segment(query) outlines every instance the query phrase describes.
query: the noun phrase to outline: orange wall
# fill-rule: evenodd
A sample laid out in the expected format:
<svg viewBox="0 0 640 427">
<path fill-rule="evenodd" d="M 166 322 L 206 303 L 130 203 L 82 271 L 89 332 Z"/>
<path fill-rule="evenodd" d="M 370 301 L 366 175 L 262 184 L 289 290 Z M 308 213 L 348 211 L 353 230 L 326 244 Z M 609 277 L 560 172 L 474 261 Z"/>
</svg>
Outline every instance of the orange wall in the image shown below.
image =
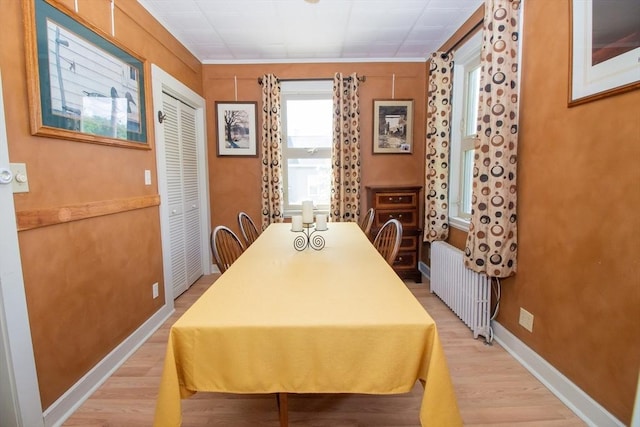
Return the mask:
<svg viewBox="0 0 640 427">
<path fill-rule="evenodd" d="M 207 103 L 209 152 L 209 163 L 212 227 L 222 224 L 229 226 L 238 231 L 236 215 L 243 209 L 259 223 L 261 208 L 261 169 L 260 158 L 216 157 L 215 101 L 235 101 L 235 81 L 237 81 L 238 101 L 256 101 L 261 108 L 261 88 L 256 79 L 265 74 L 272 73 L 282 79 L 319 78 L 332 78 L 337 71 L 347 75 L 357 71 L 359 76 L 366 76 L 366 81 L 360 84 L 362 175 L 362 191 L 366 185 L 396 184 L 401 185 L 422 185 L 424 178 L 425 92 L 425 63 L 327 63 L 303 64 L 203 65 L 205 99 Z M 414 153 L 409 155 L 400 154 L 388 155 L 372 153 L 372 116 L 374 99 L 391 99 L 394 92 L 394 99 L 414 99 Z M 361 193 L 362 211 L 367 210 L 365 192 Z M 260 110 L 258 111 L 259 121 L 261 126 Z"/>
<path fill-rule="evenodd" d="M 158 207 L 135 210 L 19 232 L 19 240 L 29 316 L 42 403 L 47 408 L 104 357 L 163 305 L 164 295 L 154 300 L 151 296 L 151 284 L 159 281 L 161 293 L 163 288 L 162 258 Z M 14 196 L 17 214 L 92 202 L 157 195 L 155 151 L 124 148 L 34 136 L 30 134 L 22 5 L 20 1 L 3 1 L 0 23 L 4 33 L 0 55 L 10 160 L 27 164 L 30 192 Z M 152 111 L 150 100 L 150 61 L 178 78 L 195 91 L 202 93 L 201 64 L 190 54 L 135 1 L 115 3 L 115 39 L 147 61 L 147 111 Z M 79 15 L 107 33 L 111 31 L 110 0 L 78 0 Z M 152 170 L 153 186 L 144 186 L 144 169 Z M 153 124 L 149 121 L 148 138 L 153 148 Z M 67 0 L 63 4 L 73 9 L 75 1 Z"/>
<path fill-rule="evenodd" d="M 568 109 L 567 100 L 569 88 L 569 1 L 525 1 L 521 92 L 518 176 L 518 219 L 519 239 L 518 270 L 515 276 L 503 281 L 498 321 L 620 420 L 628 425 L 631 419 L 640 363 L 640 233 L 640 167 L 640 90 L 609 97 Z M 533 333 L 529 332 L 518 324 L 520 306 L 535 315 Z M 449 241 L 460 249 L 466 244 L 466 233 L 452 228 Z"/>
<path fill-rule="evenodd" d="M 515 277 L 503 283 L 500 322 L 623 422 L 630 423 L 640 363 L 640 224 L 640 167 L 640 90 L 629 92 L 571 108 L 567 107 L 569 56 L 569 2 L 543 2 L 525 1 L 519 148 L 519 248 L 518 271 Z M 535 315 L 533 334 L 518 325 L 519 307 L 523 307 Z"/>
</svg>

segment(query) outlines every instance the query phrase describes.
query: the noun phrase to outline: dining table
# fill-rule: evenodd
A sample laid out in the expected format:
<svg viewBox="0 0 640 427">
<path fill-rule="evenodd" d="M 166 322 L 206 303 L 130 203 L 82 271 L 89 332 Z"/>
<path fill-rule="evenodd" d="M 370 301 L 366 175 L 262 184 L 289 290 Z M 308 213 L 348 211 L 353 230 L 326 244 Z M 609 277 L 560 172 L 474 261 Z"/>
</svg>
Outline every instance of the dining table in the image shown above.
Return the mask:
<svg viewBox="0 0 640 427">
<path fill-rule="evenodd" d="M 383 258 L 355 222 L 329 222 L 325 231 L 317 231 L 310 224 L 301 232 L 293 232 L 290 223 L 272 223 L 172 326 L 170 330 L 154 419 L 154 426 L 180 426 L 182 417 L 181 401 L 198 392 L 210 392 L 277 395 L 281 426 L 288 423 L 287 395 L 318 393 L 334 394 L 349 393 L 383 395 L 409 393 L 418 381 L 424 386 L 417 421 L 423 426 L 461 426 L 462 422 L 452 381 L 435 322 L 406 285 Z M 295 247 L 295 238 L 315 239 L 316 246 Z"/>
</svg>

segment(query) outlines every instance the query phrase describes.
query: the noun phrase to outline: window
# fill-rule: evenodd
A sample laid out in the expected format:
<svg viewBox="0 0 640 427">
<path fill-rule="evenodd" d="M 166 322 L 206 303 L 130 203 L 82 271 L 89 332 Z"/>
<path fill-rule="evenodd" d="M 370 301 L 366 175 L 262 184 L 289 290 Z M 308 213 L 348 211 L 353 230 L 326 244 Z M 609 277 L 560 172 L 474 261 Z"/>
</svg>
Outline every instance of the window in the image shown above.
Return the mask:
<svg viewBox="0 0 640 427">
<path fill-rule="evenodd" d="M 301 211 L 302 200 L 312 200 L 318 210 L 328 212 L 330 203 L 331 179 L 331 155 L 333 120 L 332 80 L 322 80 L 320 81 L 283 81 L 281 85 L 283 152 L 284 203 L 285 215 Z"/>
<path fill-rule="evenodd" d="M 452 109 L 451 145 L 450 160 L 450 192 L 449 196 L 450 204 L 449 214 L 451 224 L 460 228 L 468 229 L 471 212 L 471 204 L 474 152 L 474 146 L 477 135 L 477 124 L 479 100 L 481 37 L 482 33 L 478 32 L 454 53 Z"/>
</svg>

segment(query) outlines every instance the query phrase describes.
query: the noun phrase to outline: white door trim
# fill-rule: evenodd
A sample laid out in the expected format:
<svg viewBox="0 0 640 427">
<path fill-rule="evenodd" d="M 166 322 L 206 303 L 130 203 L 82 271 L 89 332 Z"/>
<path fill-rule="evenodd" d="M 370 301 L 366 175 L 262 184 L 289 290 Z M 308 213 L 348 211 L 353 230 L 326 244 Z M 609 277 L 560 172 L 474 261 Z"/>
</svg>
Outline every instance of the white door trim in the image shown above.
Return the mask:
<svg viewBox="0 0 640 427">
<path fill-rule="evenodd" d="M 2 343 L 0 354 L 0 410 L 3 426 L 40 426 L 44 424 L 28 316 L 19 248 L 14 202 L 11 184 L 0 184 L 0 258 L 0 339 Z M 0 71 L 0 167 L 9 168 L 9 162 L 4 103 L 2 88 L 2 77 Z"/>
<path fill-rule="evenodd" d="M 163 126 L 159 123 L 157 115 L 163 104 L 162 93 L 167 93 L 196 109 L 196 129 L 199 183 L 201 206 L 201 251 L 204 274 L 211 274 L 211 267 L 209 243 L 210 224 L 207 155 L 206 130 L 206 104 L 204 99 L 181 82 L 152 63 L 152 90 L 155 143 L 158 187 L 161 200 L 160 209 L 160 218 L 163 258 L 165 304 L 173 307 L 173 294 L 171 265 L 169 245 L 169 216 L 168 205 L 164 201 L 168 200 L 168 195 L 166 175 L 166 164 Z"/>
</svg>

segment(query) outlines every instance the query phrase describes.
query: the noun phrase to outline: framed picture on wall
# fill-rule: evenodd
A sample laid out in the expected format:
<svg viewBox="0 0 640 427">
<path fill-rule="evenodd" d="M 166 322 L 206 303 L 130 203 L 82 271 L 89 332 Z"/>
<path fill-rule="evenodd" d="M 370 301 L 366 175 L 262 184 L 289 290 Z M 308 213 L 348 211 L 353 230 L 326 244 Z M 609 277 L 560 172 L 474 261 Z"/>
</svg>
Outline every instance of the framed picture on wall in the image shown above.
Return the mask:
<svg viewBox="0 0 640 427">
<path fill-rule="evenodd" d="M 569 107 L 635 89 L 640 88 L 640 32 L 637 19 L 640 15 L 640 2 L 636 0 L 617 0 L 612 4 L 612 0 L 571 0 L 571 60 Z"/>
<path fill-rule="evenodd" d="M 61 5 L 54 5 L 44 0 L 24 1 L 29 103 L 32 133 L 36 135 L 103 144 L 150 149 L 147 139 L 147 122 L 145 106 L 145 75 L 143 61 L 127 50 L 97 28 L 82 20 Z"/>
<path fill-rule="evenodd" d="M 413 100 L 373 100 L 373 154 L 411 154 L 413 150 Z"/>
<path fill-rule="evenodd" d="M 257 131 L 256 127 L 257 119 L 257 102 L 216 101 L 217 145 L 217 156 L 257 156 Z"/>
</svg>

